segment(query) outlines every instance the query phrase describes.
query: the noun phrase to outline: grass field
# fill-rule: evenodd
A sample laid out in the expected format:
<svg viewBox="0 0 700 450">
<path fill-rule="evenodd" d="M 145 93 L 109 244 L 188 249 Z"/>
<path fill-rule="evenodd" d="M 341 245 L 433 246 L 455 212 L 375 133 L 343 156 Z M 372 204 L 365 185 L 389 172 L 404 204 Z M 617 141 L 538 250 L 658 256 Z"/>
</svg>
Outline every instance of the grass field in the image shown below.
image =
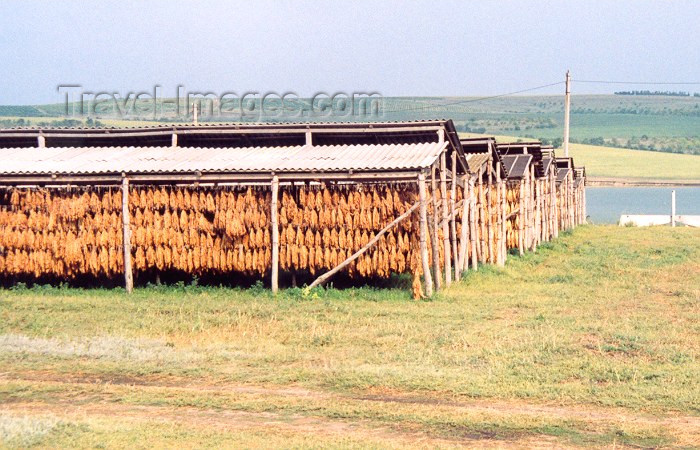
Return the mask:
<svg viewBox="0 0 700 450">
<path fill-rule="evenodd" d="M 529 255 L 510 258 L 505 268 L 484 267 L 430 302 L 413 302 L 406 291 L 359 289 L 316 291 L 307 296 L 299 289 L 283 291 L 276 299 L 260 287 L 243 290 L 186 286 L 138 288 L 130 298 L 121 290 L 83 290 L 63 288 L 20 288 L 0 292 L 0 438 L 7 447 L 131 447 L 399 447 L 606 446 L 693 446 L 700 442 L 700 231 L 687 228 L 634 228 L 584 226 Z"/>
<path fill-rule="evenodd" d="M 575 165 L 584 165 L 588 176 L 595 177 L 630 178 L 674 180 L 700 180 L 700 155 L 687 155 L 606 147 L 577 144 L 570 144 L 570 155 L 574 157 Z"/>
</svg>

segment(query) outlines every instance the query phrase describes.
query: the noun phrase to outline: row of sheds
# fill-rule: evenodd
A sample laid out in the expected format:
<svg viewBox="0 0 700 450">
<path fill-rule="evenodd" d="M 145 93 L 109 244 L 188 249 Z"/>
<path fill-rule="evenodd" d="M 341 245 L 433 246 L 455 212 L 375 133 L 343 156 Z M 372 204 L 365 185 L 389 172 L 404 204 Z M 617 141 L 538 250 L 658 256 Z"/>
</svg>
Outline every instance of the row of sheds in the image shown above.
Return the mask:
<svg viewBox="0 0 700 450">
<path fill-rule="evenodd" d="M 470 265 L 476 270 L 479 262 L 503 264 L 510 249 L 535 250 L 537 243 L 556 237 L 558 230 L 571 228 L 585 219 L 585 169 L 574 166 L 573 158 L 556 157 L 553 150 L 536 142 L 498 143 L 492 138 L 460 138 L 451 119 L 411 122 L 164 125 L 129 128 L 28 128 L 0 130 L 0 187 L 7 189 L 20 187 L 58 189 L 74 186 L 101 186 L 120 185 L 128 195 L 129 186 L 271 186 L 275 193 L 301 185 L 334 185 L 352 189 L 380 183 L 405 183 L 425 190 L 421 206 L 410 210 L 418 217 L 415 241 L 420 242 L 422 291 L 429 296 L 435 288 L 459 277 Z M 278 288 L 278 270 L 274 237 L 280 230 L 272 231 L 271 287 Z M 331 276 L 373 248 L 367 245 L 324 275 Z M 124 271 L 128 289 L 131 277 L 126 266 L 131 253 L 127 246 L 129 229 L 124 227 Z M 388 229 L 410 216 L 397 217 L 372 236 L 375 244 Z M 276 227 L 275 212 L 270 214 L 270 227 Z M 319 284 L 328 280 L 322 276 L 313 283 Z M 507 237 L 517 229 L 517 240 Z"/>
</svg>

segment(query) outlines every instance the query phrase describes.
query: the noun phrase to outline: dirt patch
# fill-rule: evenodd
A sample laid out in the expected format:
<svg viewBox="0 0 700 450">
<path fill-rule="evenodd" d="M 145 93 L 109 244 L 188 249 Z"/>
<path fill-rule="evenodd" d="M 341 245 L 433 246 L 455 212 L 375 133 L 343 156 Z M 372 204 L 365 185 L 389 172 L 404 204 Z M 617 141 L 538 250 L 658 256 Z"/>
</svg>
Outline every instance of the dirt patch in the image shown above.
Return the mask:
<svg viewBox="0 0 700 450">
<path fill-rule="evenodd" d="M 503 417 L 522 416 L 578 421 L 589 424 L 592 428 L 606 427 L 611 424 L 663 428 L 676 439 L 678 445 L 692 445 L 700 441 L 700 417 L 677 414 L 652 415 L 619 408 L 605 408 L 582 405 L 568 406 L 530 403 L 518 400 L 490 400 L 457 398 L 448 394 L 419 395 L 384 389 L 373 389 L 362 395 L 346 395 L 291 386 L 259 386 L 160 376 L 110 376 L 81 373 L 61 374 L 45 371 L 0 372 L 0 380 L 67 385 L 135 386 L 145 389 L 172 389 L 175 396 L 176 391 L 237 393 L 266 396 L 289 397 L 329 401 L 393 403 L 436 406 Z M 437 437 L 419 429 L 412 429 L 410 424 L 399 424 L 395 427 L 378 428 L 367 422 L 332 420 L 315 416 L 291 415 L 281 412 L 249 412 L 234 410 L 211 410 L 188 407 L 127 406 L 110 403 L 103 397 L 87 394 L 58 399 L 58 403 L 45 404 L 25 403 L 21 400 L 5 403 L 3 408 L 41 412 L 55 409 L 59 411 L 71 410 L 88 415 L 116 415 L 135 420 L 164 420 L 187 423 L 195 423 L 203 427 L 236 427 L 275 426 L 280 428 L 318 434 L 328 433 L 350 437 L 360 435 L 400 442 L 417 440 L 428 445 L 439 445 L 443 443 L 485 446 L 494 443 L 522 446 L 552 446 L 559 442 L 554 437 L 524 435 L 502 436 L 477 432 L 457 433 L 448 437 Z M 70 404 L 72 408 L 65 408 L 65 404 Z"/>
<path fill-rule="evenodd" d="M 0 373 L 0 380 L 16 380 L 38 382 L 47 382 L 69 384 L 109 385 L 122 386 L 168 388 L 185 389 L 208 392 L 213 391 L 246 393 L 251 394 L 269 394 L 274 395 L 317 398 L 326 398 L 332 394 L 321 391 L 315 391 L 294 386 L 277 387 L 273 386 L 261 386 L 241 384 L 233 384 L 226 382 L 218 382 L 210 380 L 194 380 L 190 378 L 156 375 L 143 375 L 137 376 L 121 374 L 101 374 L 74 372 L 70 373 L 59 373 L 47 371 L 23 371 L 21 372 L 6 372 Z"/>
<path fill-rule="evenodd" d="M 251 412 L 180 407 L 135 406 L 110 403 L 94 403 L 67 407 L 66 403 L 17 402 L 3 405 L 3 411 L 20 416 L 37 416 L 50 414 L 63 419 L 78 421 L 93 418 L 139 422 L 177 423 L 200 429 L 213 429 L 230 431 L 259 429 L 269 433 L 276 431 L 318 435 L 320 443 L 325 438 L 351 438 L 360 436 L 371 441 L 409 447 L 428 447 L 465 445 L 470 447 L 491 448 L 513 447 L 518 448 L 551 448 L 557 443 L 554 438 L 529 437 L 516 441 L 498 440 L 485 436 L 463 436 L 458 439 L 439 439 L 417 431 L 398 431 L 383 427 L 376 427 L 360 421 L 349 422 L 296 415 L 285 415 L 268 412 Z"/>
<path fill-rule="evenodd" d="M 679 414 L 672 414 L 656 415 L 632 412 L 626 409 L 604 408 L 581 405 L 569 406 L 528 403 L 520 400 L 491 400 L 481 399 L 465 400 L 439 398 L 428 396 L 419 396 L 396 392 L 384 391 L 356 397 L 356 399 L 366 401 L 393 402 L 405 404 L 422 404 L 451 407 L 491 413 L 499 415 L 524 415 L 591 422 L 620 423 L 632 423 L 671 428 L 679 428 L 697 438 L 694 442 L 700 442 L 700 416 L 691 416 Z"/>
</svg>

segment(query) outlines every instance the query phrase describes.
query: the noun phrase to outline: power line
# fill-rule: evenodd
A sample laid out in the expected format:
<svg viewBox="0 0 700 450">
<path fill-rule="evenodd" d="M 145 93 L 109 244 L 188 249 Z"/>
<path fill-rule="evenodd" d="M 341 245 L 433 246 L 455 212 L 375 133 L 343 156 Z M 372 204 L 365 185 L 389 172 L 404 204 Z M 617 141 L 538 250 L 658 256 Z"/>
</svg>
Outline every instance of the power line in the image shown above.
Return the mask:
<svg viewBox="0 0 700 450">
<path fill-rule="evenodd" d="M 496 95 L 477 98 L 447 103 L 426 105 L 418 107 L 395 110 L 383 111 L 383 114 L 390 113 L 416 111 L 426 109 L 450 106 L 471 103 L 497 98 L 528 92 L 541 89 L 548 87 L 564 84 L 564 81 L 552 83 L 516 91 Z"/>
<path fill-rule="evenodd" d="M 700 85 L 700 82 L 655 82 L 633 81 L 618 81 L 596 80 L 583 80 L 573 79 L 572 81 L 579 83 L 584 83 L 607 84 L 626 84 L 649 85 Z"/>
</svg>

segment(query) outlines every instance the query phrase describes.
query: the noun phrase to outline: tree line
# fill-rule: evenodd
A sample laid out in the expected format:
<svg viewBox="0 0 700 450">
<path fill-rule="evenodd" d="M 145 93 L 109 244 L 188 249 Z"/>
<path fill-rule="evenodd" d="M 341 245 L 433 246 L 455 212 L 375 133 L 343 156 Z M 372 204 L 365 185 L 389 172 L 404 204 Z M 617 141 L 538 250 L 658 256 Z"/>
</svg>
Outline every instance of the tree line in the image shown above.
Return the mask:
<svg viewBox="0 0 700 450">
<path fill-rule="evenodd" d="M 659 96 L 689 97 L 691 96 L 690 92 L 682 91 L 660 91 L 638 90 L 632 91 L 618 91 L 613 93 L 616 95 L 636 95 Z M 700 93 L 694 93 L 693 96 L 696 97 L 700 97 Z"/>
</svg>

